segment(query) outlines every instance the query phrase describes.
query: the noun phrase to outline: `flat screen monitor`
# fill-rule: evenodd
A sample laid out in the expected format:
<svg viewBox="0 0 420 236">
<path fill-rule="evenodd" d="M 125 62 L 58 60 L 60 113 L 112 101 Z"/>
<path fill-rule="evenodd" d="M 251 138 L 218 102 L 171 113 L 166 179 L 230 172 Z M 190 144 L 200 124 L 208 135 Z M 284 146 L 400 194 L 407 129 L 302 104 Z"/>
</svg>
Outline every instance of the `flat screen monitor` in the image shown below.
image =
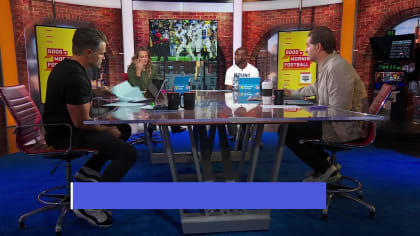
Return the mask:
<svg viewBox="0 0 420 236">
<path fill-rule="evenodd" d="M 217 34 L 218 26 L 216 20 L 192 20 L 180 19 L 176 20 L 172 19 L 151 19 L 149 21 L 150 49 L 153 61 L 191 61 L 216 60 L 217 56 Z"/>
<path fill-rule="evenodd" d="M 370 38 L 370 41 L 375 61 L 391 61 L 408 60 L 412 60 L 413 58 L 414 34 L 407 34 L 405 35 L 401 35 L 378 37 L 374 37 Z"/>
</svg>

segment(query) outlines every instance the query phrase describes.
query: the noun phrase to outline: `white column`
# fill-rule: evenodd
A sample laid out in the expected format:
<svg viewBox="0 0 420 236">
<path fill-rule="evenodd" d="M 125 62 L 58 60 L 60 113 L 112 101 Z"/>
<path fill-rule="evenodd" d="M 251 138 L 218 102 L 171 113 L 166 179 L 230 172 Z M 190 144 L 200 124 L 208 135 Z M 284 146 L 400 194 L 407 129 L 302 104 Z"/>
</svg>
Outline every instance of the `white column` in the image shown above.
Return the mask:
<svg viewBox="0 0 420 236">
<path fill-rule="evenodd" d="M 121 0 L 122 22 L 123 49 L 124 67 L 124 72 L 127 73 L 128 66 L 129 66 L 131 62 L 131 58 L 134 54 L 134 40 L 133 19 L 133 9 L 132 0 Z"/>
<path fill-rule="evenodd" d="M 233 64 L 235 61 L 234 56 L 235 50 L 241 47 L 242 45 L 242 13 L 243 9 L 242 0 L 233 0 Z"/>
</svg>

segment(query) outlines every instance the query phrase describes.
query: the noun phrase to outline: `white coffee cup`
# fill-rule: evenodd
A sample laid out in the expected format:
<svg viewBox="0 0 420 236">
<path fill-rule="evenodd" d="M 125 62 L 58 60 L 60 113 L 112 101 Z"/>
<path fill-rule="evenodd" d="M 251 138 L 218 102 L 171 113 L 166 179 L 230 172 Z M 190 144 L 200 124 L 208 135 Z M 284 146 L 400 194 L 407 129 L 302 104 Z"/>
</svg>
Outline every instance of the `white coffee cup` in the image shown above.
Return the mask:
<svg viewBox="0 0 420 236">
<path fill-rule="evenodd" d="M 261 85 L 262 91 L 261 93 L 262 97 L 262 103 L 267 105 L 272 103 L 272 97 L 273 85 L 271 81 L 265 81 L 263 82 L 262 83 L 262 87 Z"/>
</svg>

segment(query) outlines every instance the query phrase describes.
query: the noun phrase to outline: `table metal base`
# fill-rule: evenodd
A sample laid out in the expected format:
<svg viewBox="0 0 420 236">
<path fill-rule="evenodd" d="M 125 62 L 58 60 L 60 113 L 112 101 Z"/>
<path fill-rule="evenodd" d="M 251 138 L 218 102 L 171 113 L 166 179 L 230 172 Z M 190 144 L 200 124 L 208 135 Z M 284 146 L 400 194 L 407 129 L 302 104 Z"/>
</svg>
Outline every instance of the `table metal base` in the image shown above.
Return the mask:
<svg viewBox="0 0 420 236">
<path fill-rule="evenodd" d="M 178 163 L 192 163 L 193 161 L 193 156 L 192 152 L 176 152 L 175 154 L 174 152 L 175 162 Z M 151 155 L 151 163 L 154 164 L 168 164 L 168 160 L 167 155 L 166 153 L 153 152 Z M 221 162 L 222 160 L 222 154 L 219 152 L 213 152 L 211 159 L 212 162 Z M 240 157 L 241 153 L 240 151 L 231 151 L 231 157 L 232 161 L 237 162 L 235 161 L 240 161 Z M 248 156 L 245 160 L 249 160 Z"/>
<path fill-rule="evenodd" d="M 270 210 L 206 210 L 196 213 L 187 213 L 181 209 L 181 215 L 182 229 L 185 234 L 202 233 L 228 232 L 237 231 L 245 231 L 268 230 L 270 227 Z"/>
<path fill-rule="evenodd" d="M 244 125 L 244 138 L 242 144 L 242 152 L 239 152 L 240 161 L 237 169 L 232 166 L 232 153 L 229 149 L 225 126 L 221 125 L 213 126 L 207 131 L 206 126 L 194 126 L 194 132 L 191 126 L 188 127 L 192 149 L 192 159 L 195 165 L 195 169 L 196 173 L 188 176 L 179 175 L 176 166 L 176 154 L 173 153 L 168 127 L 161 126 L 163 144 L 166 152 L 167 162 L 170 166 L 173 182 L 184 181 L 212 182 L 217 181 L 245 181 L 250 182 L 254 181 L 260 146 L 264 125 L 260 124 L 255 125 L 249 124 Z M 199 233 L 267 230 L 270 228 L 271 210 L 224 210 L 180 210 L 180 214 L 183 233 L 188 234 Z M 273 164 L 272 175 L 272 181 L 277 181 L 278 173 L 283 153 L 285 133 L 287 132 L 287 125 L 281 125 L 278 146 L 276 153 L 276 159 Z M 223 167 L 223 172 L 215 173 L 212 167 L 212 149 L 214 141 L 216 127 L 218 130 L 221 159 Z M 245 180 L 241 178 L 242 168 L 246 164 L 250 167 Z M 248 155 L 249 162 L 244 162 Z M 221 193 L 221 201 L 223 201 L 223 193 Z"/>
</svg>

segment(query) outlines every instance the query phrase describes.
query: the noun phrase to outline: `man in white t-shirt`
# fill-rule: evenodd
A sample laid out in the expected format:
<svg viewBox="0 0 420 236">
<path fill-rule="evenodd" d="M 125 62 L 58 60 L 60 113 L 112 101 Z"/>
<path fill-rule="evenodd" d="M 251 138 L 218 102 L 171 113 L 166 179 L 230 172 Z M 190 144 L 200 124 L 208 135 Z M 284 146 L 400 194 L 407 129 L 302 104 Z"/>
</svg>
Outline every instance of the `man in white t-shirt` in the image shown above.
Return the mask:
<svg viewBox="0 0 420 236">
<path fill-rule="evenodd" d="M 225 88 L 228 89 L 232 89 L 237 90 L 238 86 L 239 78 L 254 78 L 259 77 L 259 72 L 257 68 L 252 65 L 248 63 L 248 50 L 243 47 L 239 47 L 235 52 L 235 64 L 233 65 L 227 70 L 225 78 Z"/>
</svg>

